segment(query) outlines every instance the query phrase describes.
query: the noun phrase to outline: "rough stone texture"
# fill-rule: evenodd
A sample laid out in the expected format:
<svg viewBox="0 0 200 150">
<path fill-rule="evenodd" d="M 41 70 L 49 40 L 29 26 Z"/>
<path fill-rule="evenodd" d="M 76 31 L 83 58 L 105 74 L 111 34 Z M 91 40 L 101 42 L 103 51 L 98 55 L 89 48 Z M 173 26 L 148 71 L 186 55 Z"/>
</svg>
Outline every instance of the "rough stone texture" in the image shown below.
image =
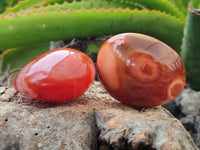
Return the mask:
<svg viewBox="0 0 200 150">
<path fill-rule="evenodd" d="M 5 94 L 1 95 L 0 110 L 0 150 L 36 150 L 40 149 L 45 150 L 61 150 L 65 149 L 74 150 L 93 150 L 97 149 L 98 143 L 97 139 L 97 135 L 98 131 L 95 125 L 94 114 L 92 110 L 88 111 L 80 108 L 84 106 L 84 102 L 78 102 L 78 104 L 65 104 L 61 105 L 55 104 L 42 103 L 36 100 L 32 100 L 22 96 L 18 95 L 13 99 L 5 102 Z M 9 89 L 10 95 L 14 95 L 13 89 Z"/>
<path fill-rule="evenodd" d="M 0 88 L 0 150 L 39 150 L 37 149 L 45 150 L 93 150 L 102 149 L 106 150 L 119 149 L 131 149 L 142 150 L 142 148 L 147 149 L 156 149 L 169 150 L 173 149 L 180 150 L 198 150 L 188 132 L 184 128 L 181 123 L 170 114 L 167 110 L 162 107 L 146 108 L 137 108 L 122 104 L 110 97 L 98 82 L 95 82 L 86 93 L 72 102 L 64 103 L 49 103 L 31 99 L 18 93 L 12 88 Z"/>
<path fill-rule="evenodd" d="M 195 149 L 194 144 L 191 140 L 187 140 L 191 137 L 185 130 L 181 123 L 176 119 L 167 111 L 161 107 L 154 107 L 156 108 L 144 109 L 140 110 L 125 108 L 123 109 L 119 108 L 115 108 L 103 110 L 97 113 L 97 124 L 100 130 L 99 139 L 102 141 L 121 149 L 127 149 L 125 148 L 142 150 L 146 149 L 151 150 L 159 149 L 166 150 L 191 150 Z"/>
<path fill-rule="evenodd" d="M 197 92 L 191 89 L 187 86 L 186 87 L 183 91 L 179 96 L 178 98 L 177 98 L 172 102 L 164 106 L 166 108 L 177 118 L 179 119 L 187 130 L 192 136 L 193 139 L 198 147 L 200 148 L 200 92 Z"/>
</svg>

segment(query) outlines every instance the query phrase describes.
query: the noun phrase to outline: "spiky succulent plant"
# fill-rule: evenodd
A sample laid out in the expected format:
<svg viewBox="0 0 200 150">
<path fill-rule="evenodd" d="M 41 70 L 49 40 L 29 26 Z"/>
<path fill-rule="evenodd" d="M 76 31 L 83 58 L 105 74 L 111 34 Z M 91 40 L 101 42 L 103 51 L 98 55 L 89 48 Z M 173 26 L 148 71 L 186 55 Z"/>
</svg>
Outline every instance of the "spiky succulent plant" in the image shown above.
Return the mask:
<svg viewBox="0 0 200 150">
<path fill-rule="evenodd" d="M 3 60 L 3 70 L 5 70 L 10 63 L 11 68 L 21 67 L 31 59 L 49 49 L 49 41 L 64 40 L 75 38 L 80 38 L 93 37 L 116 34 L 124 32 L 138 32 L 153 36 L 168 44 L 180 54 L 181 50 L 182 40 L 184 36 L 183 32 L 185 25 L 188 7 L 190 0 L 36 0 L 25 0 L 12 7 L 7 8 L 5 12 L 0 15 L 0 49 L 5 52 L 0 56 Z M 192 2 L 196 9 L 199 8 L 199 4 L 198 0 L 193 0 Z M 186 48 L 187 40 L 185 45 L 183 43 L 184 53 L 188 56 Z M 186 30 L 185 35 L 194 34 Z"/>
</svg>

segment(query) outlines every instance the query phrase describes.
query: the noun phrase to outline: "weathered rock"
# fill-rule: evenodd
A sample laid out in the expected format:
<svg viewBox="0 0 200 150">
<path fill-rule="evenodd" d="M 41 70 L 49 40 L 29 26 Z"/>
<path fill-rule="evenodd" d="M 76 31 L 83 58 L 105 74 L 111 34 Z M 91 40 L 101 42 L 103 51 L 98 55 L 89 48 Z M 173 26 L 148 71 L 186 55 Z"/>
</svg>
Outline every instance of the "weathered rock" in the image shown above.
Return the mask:
<svg viewBox="0 0 200 150">
<path fill-rule="evenodd" d="M 191 150 L 195 149 L 195 145 L 194 145 L 193 141 L 189 140 L 190 136 L 186 131 L 180 122 L 176 119 L 167 111 L 161 107 L 156 107 L 154 108 L 144 109 L 140 110 L 128 108 L 120 109 L 122 108 L 117 108 L 102 110 L 97 113 L 97 124 L 100 130 L 99 140 L 100 140 L 120 149 L 125 149 L 125 148 L 142 150 L 145 149 L 152 150 L 156 149 L 169 150 Z"/>
<path fill-rule="evenodd" d="M 27 149 L 36 150 L 40 149 L 47 150 L 58 150 L 64 149 L 75 150 L 73 149 L 82 150 L 80 149 L 88 150 L 97 149 L 97 129 L 95 125 L 94 115 L 92 111 L 86 111 L 77 106 L 77 107 L 72 104 L 67 105 L 67 104 L 60 105 L 44 103 L 40 103 L 39 101 L 33 101 L 24 97 L 20 96 L 15 101 L 9 102 L 0 102 L 0 131 L 1 129 L 0 138 L 0 149 L 3 150 L 29 150 Z M 76 105 L 82 105 L 81 103 Z M 69 105 L 73 105 L 72 107 Z"/>
<path fill-rule="evenodd" d="M 198 147 L 200 148 L 200 92 L 197 92 L 191 89 L 187 86 L 179 96 L 178 98 L 177 98 L 172 102 L 164 106 L 166 108 L 177 118 L 179 119 L 187 130 L 191 134 L 193 139 Z"/>
<path fill-rule="evenodd" d="M 162 107 L 158 107 L 145 109 L 137 108 L 122 104 L 110 97 L 98 82 L 95 82 L 86 93 L 72 102 L 64 103 L 49 103 L 31 99 L 18 93 L 12 88 L 5 89 L 0 89 L 1 93 L 0 100 L 0 149 L 3 150 L 28 150 L 26 149 L 36 150 L 40 149 L 45 150 L 61 150 L 65 149 L 70 150 L 78 150 L 113 149 L 113 147 L 116 149 L 136 149 L 141 150 L 142 148 L 167 150 L 171 149 L 184 150 L 197 150 L 197 148 L 189 135 L 180 122 L 171 115 L 167 110 Z"/>
</svg>

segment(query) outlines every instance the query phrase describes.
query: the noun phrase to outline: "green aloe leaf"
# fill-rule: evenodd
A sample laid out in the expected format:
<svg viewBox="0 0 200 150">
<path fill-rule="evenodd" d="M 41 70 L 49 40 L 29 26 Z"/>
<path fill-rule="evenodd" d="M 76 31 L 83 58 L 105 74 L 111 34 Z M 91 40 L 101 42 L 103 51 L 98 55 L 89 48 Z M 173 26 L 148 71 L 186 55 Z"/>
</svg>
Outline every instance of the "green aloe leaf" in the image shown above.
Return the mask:
<svg viewBox="0 0 200 150">
<path fill-rule="evenodd" d="M 10 70 L 17 68 L 21 68 L 22 67 L 35 57 L 36 57 L 49 50 L 49 42 L 47 43 L 37 44 L 29 46 L 19 48 L 15 48 L 9 49 L 8 50 L 3 52 L 4 53 L 0 55 L 0 59 L 3 59 L 3 63 L 2 68 L 1 68 L 3 72 L 7 70 L 8 66 Z"/>
<path fill-rule="evenodd" d="M 28 13 L 21 15 L 19 14 L 7 17 L 3 16 L 0 20 L 0 51 L 8 48 L 19 47 L 32 44 L 59 40 L 77 38 L 81 38 L 106 35 L 116 34 L 124 32 L 138 32 L 150 35 L 155 37 L 170 45 L 173 48 L 179 53 L 183 35 L 184 22 L 174 17 L 167 14 L 154 11 L 145 10 L 141 11 L 137 10 L 121 9 L 111 9 L 107 10 L 103 9 L 99 10 L 86 10 L 82 9 L 77 11 L 73 10 L 67 11 L 57 10 L 53 12 L 43 11 L 39 11 L 39 9 L 37 13 Z M 172 32 L 169 35 L 169 31 L 174 31 Z"/>
<path fill-rule="evenodd" d="M 36 5 L 41 3 L 45 1 L 46 0 L 25 0 L 27 1 L 23 1 L 19 2 L 16 6 L 6 9 L 8 10 L 2 14 L 4 15 L 7 15 L 11 12 L 16 13 L 20 11 L 21 9 L 26 10 L 30 9 L 33 5 Z"/>
<path fill-rule="evenodd" d="M 45 6 L 50 5 L 48 4 L 52 5 L 56 3 L 60 4 L 66 1 L 67 2 L 72 3 L 70 2 L 77 1 L 81 1 L 79 0 L 25 0 L 27 1 L 22 1 L 18 3 L 15 7 L 8 8 L 6 12 L 2 15 L 7 15 L 11 12 L 16 13 L 20 11 L 21 10 L 25 10 L 25 11 L 30 9 L 34 7 Z"/>
<path fill-rule="evenodd" d="M 192 0 L 192 7 L 196 9 L 200 9 L 200 1 L 198 0 Z"/>
<path fill-rule="evenodd" d="M 0 13 L 4 12 L 9 5 L 9 4 L 11 0 L 0 0 Z"/>
<path fill-rule="evenodd" d="M 136 8 L 141 9 L 158 10 L 165 13 L 170 14 L 173 16 L 175 16 L 178 18 L 183 18 L 181 19 L 185 20 L 185 14 L 184 14 L 176 7 L 166 0 L 150 0 L 152 1 L 146 0 L 98 0 L 36 0 L 38 1 L 32 0 L 27 0 L 23 2 L 21 2 L 16 6 L 12 8 L 10 8 L 2 15 L 6 15 L 10 13 L 11 12 L 16 13 L 20 11 L 21 10 L 29 10 L 32 8 L 40 8 L 41 6 L 46 7 L 43 9 L 46 9 L 54 5 L 57 7 L 59 7 L 59 6 L 55 4 L 62 4 L 61 7 L 66 7 L 75 9 L 86 8 L 84 9 L 93 8 L 106 8 L 104 9 L 111 8 L 121 8 L 119 7 L 126 8 L 134 9 Z"/>
<path fill-rule="evenodd" d="M 177 7 L 179 10 L 180 11 L 185 15 L 187 14 L 187 11 L 188 5 L 190 1 L 191 0 L 166 0 L 169 2 L 173 5 Z"/>
<path fill-rule="evenodd" d="M 168 14 L 172 14 L 170 15 L 175 16 L 179 18 L 183 18 L 183 20 L 185 19 L 186 15 L 179 10 L 178 7 L 177 7 L 166 0 L 126 0 L 122 2 L 130 3 L 134 3 L 140 5 L 145 6 L 146 9 L 153 10 L 158 10 L 162 12 L 164 12 Z M 122 1 L 120 0 L 115 0 L 118 1 Z"/>
<path fill-rule="evenodd" d="M 184 63 L 186 69 L 187 81 L 194 90 L 200 90 L 200 47 L 200 9 L 199 11 L 193 8 L 191 4 L 190 4 L 187 16 L 186 25 L 184 32 L 183 48 L 182 49 L 181 56 Z M 193 6 L 195 3 L 195 6 L 199 6 L 200 2 L 199 0 L 198 0 L 198 4 L 196 0 L 194 4 L 193 2 Z"/>
<path fill-rule="evenodd" d="M 15 6 L 18 2 L 20 0 L 10 0 L 9 7 L 11 7 Z"/>
</svg>

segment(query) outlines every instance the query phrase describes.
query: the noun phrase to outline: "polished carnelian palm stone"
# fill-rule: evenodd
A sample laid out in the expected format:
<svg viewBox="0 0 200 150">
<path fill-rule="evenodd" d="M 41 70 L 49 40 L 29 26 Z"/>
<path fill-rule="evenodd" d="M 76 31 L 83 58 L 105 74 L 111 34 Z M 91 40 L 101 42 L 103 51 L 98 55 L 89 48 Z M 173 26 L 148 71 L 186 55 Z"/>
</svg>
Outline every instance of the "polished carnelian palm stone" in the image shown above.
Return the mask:
<svg viewBox="0 0 200 150">
<path fill-rule="evenodd" d="M 14 84 L 15 89 L 19 92 L 25 95 L 35 99 L 52 102 L 63 102 L 72 100 L 77 97 L 83 94 L 87 90 L 89 86 L 95 78 L 96 71 L 95 66 L 91 59 L 87 55 L 80 51 L 68 48 L 62 48 L 47 52 L 36 58 L 30 62 L 24 67 L 22 69 L 19 73 L 15 79 Z"/>
<path fill-rule="evenodd" d="M 185 69 L 182 61 L 179 56 L 174 50 L 164 43 L 152 37 L 146 35 L 135 33 L 123 33 L 110 38 L 101 47 L 97 57 L 97 69 L 100 80 L 109 94 L 118 100 L 124 103 L 136 106 L 140 106 L 147 107 L 156 106 L 165 104 L 171 101 L 178 96 L 184 87 L 185 83 Z"/>
</svg>

